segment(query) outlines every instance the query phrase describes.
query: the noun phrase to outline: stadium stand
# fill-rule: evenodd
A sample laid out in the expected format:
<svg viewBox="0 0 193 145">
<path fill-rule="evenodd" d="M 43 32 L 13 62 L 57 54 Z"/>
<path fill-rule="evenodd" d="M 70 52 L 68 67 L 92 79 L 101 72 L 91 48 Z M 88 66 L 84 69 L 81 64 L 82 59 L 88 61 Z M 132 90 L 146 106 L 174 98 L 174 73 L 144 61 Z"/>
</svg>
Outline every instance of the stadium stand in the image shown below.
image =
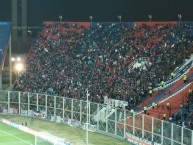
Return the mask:
<svg viewBox="0 0 193 145">
<path fill-rule="evenodd" d="M 103 97 L 106 96 L 109 98 L 128 101 L 128 109 L 134 108 L 149 97 L 148 93 L 149 89 L 153 89 L 160 86 L 161 81 L 167 82 L 171 80 L 170 74 L 178 67 L 179 68 L 184 64 L 184 60 L 189 58 L 192 51 L 192 45 L 193 25 L 190 23 L 183 23 L 179 26 L 176 22 L 164 23 L 147 23 L 145 24 L 140 22 L 136 23 L 95 23 L 90 27 L 90 23 L 84 22 L 85 23 L 51 22 L 44 22 L 44 27 L 39 33 L 30 50 L 27 62 L 27 71 L 22 74 L 16 82 L 13 90 L 40 93 L 45 93 L 53 95 L 64 96 L 68 98 L 85 99 L 85 89 L 88 88 L 92 97 L 89 101 L 103 103 Z M 167 96 L 162 95 L 158 92 L 154 92 L 152 98 L 147 105 L 149 105 L 153 102 L 162 99 Z M 184 87 L 182 82 L 179 86 L 172 88 L 169 86 L 161 91 L 166 93 L 169 90 L 174 91 L 180 87 Z M 188 69 L 191 65 L 191 63 L 186 65 Z M 136 62 L 141 65 L 135 66 Z"/>
</svg>

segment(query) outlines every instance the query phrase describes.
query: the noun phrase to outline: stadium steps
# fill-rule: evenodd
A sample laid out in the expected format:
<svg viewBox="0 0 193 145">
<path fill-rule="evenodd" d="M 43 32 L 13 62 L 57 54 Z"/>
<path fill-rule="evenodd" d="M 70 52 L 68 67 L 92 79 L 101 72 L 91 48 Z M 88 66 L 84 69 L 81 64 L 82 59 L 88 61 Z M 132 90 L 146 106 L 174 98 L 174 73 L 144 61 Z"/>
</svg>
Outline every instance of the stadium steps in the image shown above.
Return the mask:
<svg viewBox="0 0 193 145">
<path fill-rule="evenodd" d="M 193 88 L 193 68 L 191 68 L 189 72 L 187 74 L 189 83 L 185 84 L 183 82 L 183 78 L 182 78 L 172 85 L 169 90 L 172 90 L 173 88 L 173 95 L 171 92 L 169 96 L 162 97 L 160 98 L 161 100 L 159 104 L 153 109 L 151 108 L 153 107 L 149 107 L 147 111 L 147 115 L 158 119 L 163 119 L 163 114 L 166 113 L 167 115 L 166 119 L 168 119 L 170 116 L 171 115 L 176 113 L 180 108 L 180 104 L 185 102 L 187 99 L 189 91 L 189 88 Z M 137 114 L 144 114 L 143 110 L 141 109 L 142 110 L 135 114 L 135 118 L 138 118 L 138 124 L 141 125 L 142 123 L 142 117 L 139 115 Z M 133 123 L 133 117 L 131 116 L 126 118 L 126 123 L 132 125 Z M 166 104 L 169 102 L 171 105 L 171 110 L 168 110 Z M 148 119 L 145 118 L 144 122 L 146 123 L 144 124 L 148 123 Z M 161 93 L 158 93 L 158 97 L 160 94 Z M 155 95 L 154 99 L 156 97 Z M 121 121 L 120 123 L 122 123 Z"/>
<path fill-rule="evenodd" d="M 190 87 L 193 88 L 193 83 L 192 85 L 193 77 L 193 68 L 188 72 L 187 77 L 188 75 L 189 84 L 184 84 L 183 82 L 183 78 L 182 78 L 173 85 L 170 88 L 170 92 L 172 89 L 172 91 L 171 95 L 166 96 L 162 96 L 162 103 L 159 104 L 159 107 L 155 107 L 154 111 L 151 107 L 147 112 L 148 114 L 149 115 L 156 118 L 163 119 L 163 113 L 166 113 L 167 115 L 167 119 L 171 114 L 175 114 L 180 108 L 180 104 L 185 102 L 184 101 L 187 99 L 189 89 Z M 171 105 L 171 111 L 167 110 L 166 105 L 169 102 Z M 179 90 L 181 89 L 184 88 L 183 90 L 176 94 L 175 93 Z"/>
<path fill-rule="evenodd" d="M 168 88 L 164 89 L 164 91 L 162 90 L 160 90 L 160 93 L 156 96 L 149 102 L 148 102 L 147 106 L 152 106 L 150 105 L 154 102 L 158 102 L 157 103 L 162 100 L 167 98 L 172 94 L 173 94 L 185 86 L 186 84 L 183 83 L 183 78 L 182 78 L 179 80 L 171 86 Z M 191 68 L 191 70 L 187 73 L 188 79 L 189 81 L 193 79 L 193 68 Z"/>
<path fill-rule="evenodd" d="M 154 91 L 151 98 L 149 95 L 145 97 L 141 104 L 136 108 L 135 107 L 136 111 L 144 110 L 143 109 L 143 107 L 146 106 L 152 106 L 150 105 L 154 102 L 158 102 L 168 97 L 173 93 L 174 93 L 185 85 L 183 82 L 182 75 L 181 79 L 180 79 L 177 81 L 172 85 L 167 87 L 160 91 L 158 90 L 159 91 Z M 184 65 L 180 66 L 178 70 L 175 70 L 176 73 L 181 73 L 179 72 L 184 70 L 180 68 L 184 68 L 186 66 L 190 66 L 192 63 L 192 59 L 188 60 L 185 64 L 184 62 Z M 189 74 L 190 74 L 192 69 L 189 69 L 191 70 L 187 73 L 188 79 L 190 79 L 193 77 L 193 73 L 190 77 Z"/>
<path fill-rule="evenodd" d="M 193 87 L 193 85 L 191 82 L 189 86 L 188 86 L 182 91 L 168 99 L 159 104 L 159 107 L 155 107 L 154 111 L 151 107 L 147 112 L 147 114 L 151 116 L 152 117 L 158 118 L 159 119 L 163 119 L 163 114 L 165 113 L 167 114 L 167 118 L 165 119 L 168 119 L 170 115 L 175 114 L 180 108 L 180 104 L 185 102 L 184 101 L 187 99 L 188 93 L 188 91 L 190 87 Z M 166 103 L 169 103 L 167 102 L 171 103 L 171 110 L 168 110 L 166 106 Z"/>
</svg>

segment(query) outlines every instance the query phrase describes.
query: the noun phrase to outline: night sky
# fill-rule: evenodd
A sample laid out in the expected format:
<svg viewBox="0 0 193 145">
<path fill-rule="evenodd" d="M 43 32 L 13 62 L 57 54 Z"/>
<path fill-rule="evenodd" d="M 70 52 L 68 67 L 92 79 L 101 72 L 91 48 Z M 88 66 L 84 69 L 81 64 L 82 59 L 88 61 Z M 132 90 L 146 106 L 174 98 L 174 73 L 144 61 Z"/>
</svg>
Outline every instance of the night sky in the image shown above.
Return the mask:
<svg viewBox="0 0 193 145">
<path fill-rule="evenodd" d="M 63 21 L 89 21 L 89 17 L 91 14 L 94 18 L 94 21 L 118 21 L 117 15 L 122 15 L 122 21 L 148 21 L 147 14 L 151 14 L 153 17 L 152 21 L 177 21 L 178 19 L 177 15 L 182 13 L 182 20 L 186 20 L 193 21 L 193 0 L 28 0 L 28 25 L 32 26 L 39 25 L 44 21 L 48 20 L 53 21 L 58 21 L 58 15 L 63 15 Z M 0 20 L 10 20 L 11 16 L 10 7 L 10 0 L 0 0 Z M 18 0 L 19 2 L 22 0 Z"/>
</svg>

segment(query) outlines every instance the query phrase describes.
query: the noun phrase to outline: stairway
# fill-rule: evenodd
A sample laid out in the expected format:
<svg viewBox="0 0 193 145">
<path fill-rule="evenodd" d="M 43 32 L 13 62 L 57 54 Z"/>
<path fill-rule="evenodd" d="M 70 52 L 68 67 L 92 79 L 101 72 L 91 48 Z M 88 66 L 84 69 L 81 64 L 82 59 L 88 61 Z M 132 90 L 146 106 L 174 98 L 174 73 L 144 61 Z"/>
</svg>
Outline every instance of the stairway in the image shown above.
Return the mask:
<svg viewBox="0 0 193 145">
<path fill-rule="evenodd" d="M 148 104 L 150 106 L 153 101 L 158 102 L 156 101 L 160 102 L 159 104 L 154 110 L 150 107 L 148 111 L 146 112 L 152 117 L 154 117 L 159 119 L 163 119 L 163 113 L 165 113 L 167 114 L 167 118 L 169 118 L 170 115 L 176 113 L 180 108 L 180 104 L 185 102 L 184 101 L 187 99 L 188 93 L 188 91 L 190 87 L 193 88 L 193 68 L 191 68 L 191 69 L 187 74 L 189 83 L 188 84 L 184 84 L 183 82 L 183 78 L 182 78 L 173 85 L 166 91 L 163 92 L 168 94 L 164 95 L 162 95 L 161 98 L 158 99 L 156 95 Z M 167 110 L 166 105 L 169 102 L 171 105 L 171 110 Z"/>
<path fill-rule="evenodd" d="M 184 86 L 185 87 L 182 91 L 175 95 L 170 98 L 169 98 L 165 100 L 156 107 L 155 108 L 155 109 L 150 108 L 147 112 L 147 114 L 151 116 L 152 117 L 160 119 L 163 119 L 163 114 L 165 113 L 167 114 L 167 118 L 165 119 L 167 119 L 173 114 L 177 112 L 180 108 L 180 104 L 185 102 L 184 101 L 187 99 L 188 93 L 188 91 L 190 87 L 193 87 L 193 85 L 191 81 L 188 85 Z M 166 106 L 166 104 L 169 102 L 171 105 L 171 110 L 168 110 Z"/>
</svg>

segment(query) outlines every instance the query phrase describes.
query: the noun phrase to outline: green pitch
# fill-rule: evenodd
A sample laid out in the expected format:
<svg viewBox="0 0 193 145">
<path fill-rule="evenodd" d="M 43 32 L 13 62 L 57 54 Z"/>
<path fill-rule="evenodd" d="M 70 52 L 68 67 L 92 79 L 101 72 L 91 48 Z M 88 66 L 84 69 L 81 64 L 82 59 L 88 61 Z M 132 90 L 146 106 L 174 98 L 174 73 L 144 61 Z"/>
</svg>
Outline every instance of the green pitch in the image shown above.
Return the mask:
<svg viewBox="0 0 193 145">
<path fill-rule="evenodd" d="M 0 123 L 0 145 L 34 145 L 35 137 L 31 135 L 17 129 L 9 126 L 1 122 Z"/>
<path fill-rule="evenodd" d="M 70 142 L 70 145 L 86 145 L 85 138 L 86 131 L 82 129 L 78 128 L 73 128 L 67 125 L 62 124 L 58 124 L 53 122 L 43 120 L 35 119 L 32 125 L 31 123 L 31 119 L 26 117 L 14 116 L 10 116 L 4 115 L 3 118 L 4 118 L 17 123 L 20 124 L 27 122 L 28 126 L 27 127 L 40 132 L 42 131 L 46 131 L 54 135 L 65 139 L 65 140 Z M 35 139 L 35 137 L 31 135 L 14 128 L 6 125 L 2 123 L 0 123 L 0 145 L 25 145 L 32 144 L 34 145 Z M 132 145 L 127 142 L 120 140 L 104 135 L 94 132 L 96 133 L 89 132 L 89 145 Z"/>
</svg>

